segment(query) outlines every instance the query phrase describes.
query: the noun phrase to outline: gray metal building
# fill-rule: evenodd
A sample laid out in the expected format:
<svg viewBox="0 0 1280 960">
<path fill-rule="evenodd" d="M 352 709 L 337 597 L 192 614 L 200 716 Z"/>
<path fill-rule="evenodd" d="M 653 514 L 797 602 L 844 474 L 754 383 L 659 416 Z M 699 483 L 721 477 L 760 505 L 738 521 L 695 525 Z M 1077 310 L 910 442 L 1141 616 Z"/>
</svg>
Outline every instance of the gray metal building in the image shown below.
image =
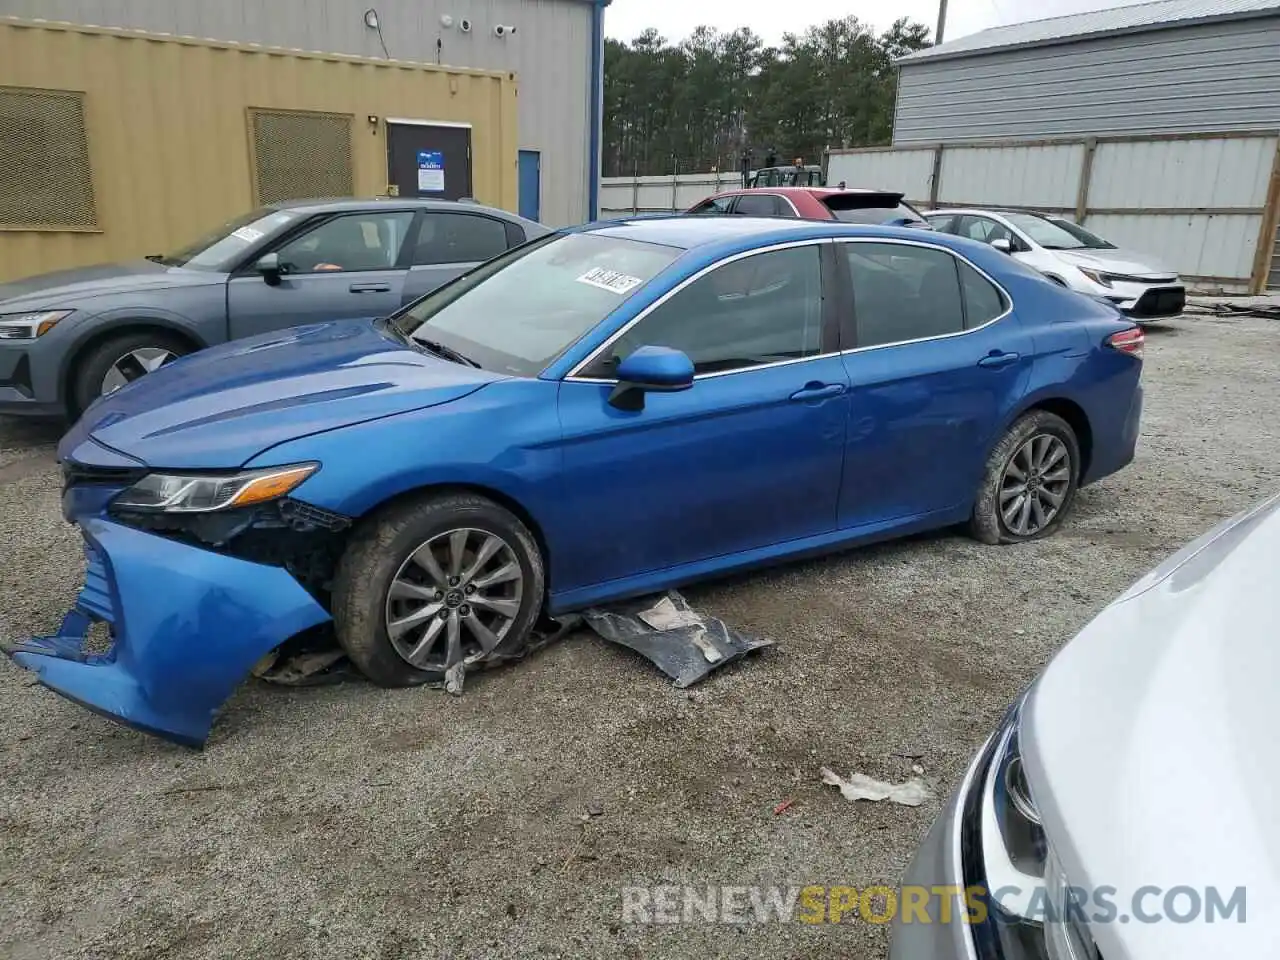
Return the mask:
<svg viewBox="0 0 1280 960">
<path fill-rule="evenodd" d="M 593 218 L 597 202 L 603 66 L 603 14 L 610 0 L 0 0 L 0 15 L 134 29 L 244 43 L 514 72 L 518 79 L 520 211 L 556 227 Z M 429 115 L 430 104 L 423 104 L 421 115 Z"/>
<path fill-rule="evenodd" d="M 1280 2 L 1276 0 L 1159 0 L 1128 7 L 1040 20 L 986 30 L 901 58 L 893 145 L 1121 134 L 1128 135 L 1277 130 L 1280 126 Z"/>
</svg>

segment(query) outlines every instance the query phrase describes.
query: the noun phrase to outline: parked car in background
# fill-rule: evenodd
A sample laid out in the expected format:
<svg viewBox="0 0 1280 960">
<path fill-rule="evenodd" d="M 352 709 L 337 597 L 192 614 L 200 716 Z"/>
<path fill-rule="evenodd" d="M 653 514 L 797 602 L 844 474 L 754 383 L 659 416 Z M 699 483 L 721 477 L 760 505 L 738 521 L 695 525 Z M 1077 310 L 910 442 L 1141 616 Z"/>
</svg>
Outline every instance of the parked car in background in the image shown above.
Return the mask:
<svg viewBox="0 0 1280 960">
<path fill-rule="evenodd" d="M 1198 960 L 1203 957 L 1273 957 L 1280 935 L 1277 917 L 1276 818 L 1264 799 L 1274 797 L 1275 625 L 1280 609 L 1274 586 L 1280 554 L 1280 497 L 1275 497 L 1206 533 L 1144 576 L 1064 647 L 981 748 L 906 871 L 903 893 L 928 903 L 927 916 L 898 916 L 893 930 L 892 960 L 969 960 L 996 956 L 1012 960 Z M 945 912 L 941 900 L 923 892 L 965 891 Z"/>
<path fill-rule="evenodd" d="M 1107 306 L 1059 289 L 992 248 L 930 232 L 799 220 L 672 217 L 596 224 L 540 239 L 491 261 L 384 320 L 319 323 L 247 339 L 182 359 L 94 403 L 61 442 L 65 515 L 82 528 L 88 560 L 87 584 L 58 637 L 29 641 L 14 656 L 51 688 L 131 724 L 187 742 L 203 742 L 216 709 L 256 661 L 296 633 L 332 621 L 349 656 L 369 678 L 388 687 L 420 683 L 462 663 L 522 650 L 538 618 L 650 593 L 711 576 L 961 522 L 983 543 L 1022 543 L 1054 532 L 1081 487 L 1121 469 L 1133 458 L 1141 408 L 1142 331 Z M 93 618 L 113 625 L 113 655 L 83 659 L 78 640 Z"/>
<path fill-rule="evenodd" d="M 548 231 L 540 225 L 506 212 L 474 204 L 408 199 L 298 201 L 272 205 L 242 216 L 179 251 L 126 263 L 67 270 L 0 285 L 0 413 L 75 417 L 96 398 L 205 346 L 315 320 L 384 316 L 481 262 Z"/>
<path fill-rule="evenodd" d="M 688 210 L 687 214 L 702 215 L 776 216 L 877 225 L 888 225 L 930 228 L 923 214 L 904 201 L 902 193 L 865 189 L 821 188 L 793 188 L 743 189 L 723 192 L 701 202 Z"/>
<path fill-rule="evenodd" d="M 1044 214 L 975 209 L 933 211 L 925 216 L 936 230 L 986 242 L 1024 262 L 1062 286 L 1108 300 L 1135 319 L 1149 320 L 1176 316 L 1185 309 L 1186 289 L 1178 274 L 1145 254 L 1124 250 L 1063 217 Z"/>
</svg>

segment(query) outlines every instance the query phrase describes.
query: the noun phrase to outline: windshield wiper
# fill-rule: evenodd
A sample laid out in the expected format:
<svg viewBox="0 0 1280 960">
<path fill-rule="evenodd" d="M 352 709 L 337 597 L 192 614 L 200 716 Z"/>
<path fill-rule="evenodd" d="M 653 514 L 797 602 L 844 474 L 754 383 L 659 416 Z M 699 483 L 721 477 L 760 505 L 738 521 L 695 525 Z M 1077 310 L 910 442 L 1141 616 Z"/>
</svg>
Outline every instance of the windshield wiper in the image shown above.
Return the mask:
<svg viewBox="0 0 1280 960">
<path fill-rule="evenodd" d="M 479 363 L 456 350 L 436 341 L 420 339 L 415 338 L 415 342 L 445 359 L 458 363 L 476 368 L 482 367 Z"/>
</svg>

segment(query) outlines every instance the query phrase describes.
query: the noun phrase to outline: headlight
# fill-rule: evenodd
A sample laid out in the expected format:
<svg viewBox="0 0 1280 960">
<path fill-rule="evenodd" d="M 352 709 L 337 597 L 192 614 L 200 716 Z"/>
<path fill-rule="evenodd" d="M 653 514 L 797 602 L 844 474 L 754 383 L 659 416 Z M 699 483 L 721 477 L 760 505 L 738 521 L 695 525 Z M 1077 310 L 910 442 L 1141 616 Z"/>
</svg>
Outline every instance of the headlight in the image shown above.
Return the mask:
<svg viewBox="0 0 1280 960">
<path fill-rule="evenodd" d="M 229 475 L 152 473 L 148 475 L 116 497 L 112 503 L 113 507 L 144 511 L 168 513 L 204 513 L 268 502 L 285 496 L 319 468 L 318 462 L 247 471 Z"/>
<path fill-rule="evenodd" d="M 33 340 L 45 334 L 59 322 L 73 312 L 69 310 L 53 310 L 14 314 L 0 314 L 0 340 Z"/>
<path fill-rule="evenodd" d="M 1112 283 L 1109 275 L 1098 271 L 1087 269 L 1082 267 L 1078 267 L 1079 272 L 1093 282 L 1106 288 L 1110 288 Z"/>
<path fill-rule="evenodd" d="M 995 738 L 995 747 L 985 774 L 976 806 L 977 842 L 967 853 L 966 882 L 978 882 L 989 892 L 988 916 L 1000 945 L 999 956 L 1015 960 L 1094 960 L 1098 955 L 1079 906 L 1072 906 L 1068 900 L 1076 896 L 1062 871 L 1043 826 L 1025 771 L 1020 750 L 1021 720 L 1025 700 L 1012 711 Z M 968 880 L 969 869 L 974 870 L 974 880 Z"/>
</svg>

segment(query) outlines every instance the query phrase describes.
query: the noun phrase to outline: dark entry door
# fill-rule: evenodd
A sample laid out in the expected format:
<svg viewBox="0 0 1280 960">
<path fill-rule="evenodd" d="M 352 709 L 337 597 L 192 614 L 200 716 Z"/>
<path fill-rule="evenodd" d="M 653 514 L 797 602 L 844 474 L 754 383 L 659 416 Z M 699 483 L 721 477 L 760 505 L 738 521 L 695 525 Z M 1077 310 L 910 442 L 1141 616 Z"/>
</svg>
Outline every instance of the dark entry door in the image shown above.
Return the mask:
<svg viewBox="0 0 1280 960">
<path fill-rule="evenodd" d="M 389 182 L 397 187 L 399 197 L 425 197 L 455 200 L 472 195 L 471 146 L 471 129 L 466 126 L 450 126 L 398 123 L 388 123 L 388 150 Z"/>
</svg>

